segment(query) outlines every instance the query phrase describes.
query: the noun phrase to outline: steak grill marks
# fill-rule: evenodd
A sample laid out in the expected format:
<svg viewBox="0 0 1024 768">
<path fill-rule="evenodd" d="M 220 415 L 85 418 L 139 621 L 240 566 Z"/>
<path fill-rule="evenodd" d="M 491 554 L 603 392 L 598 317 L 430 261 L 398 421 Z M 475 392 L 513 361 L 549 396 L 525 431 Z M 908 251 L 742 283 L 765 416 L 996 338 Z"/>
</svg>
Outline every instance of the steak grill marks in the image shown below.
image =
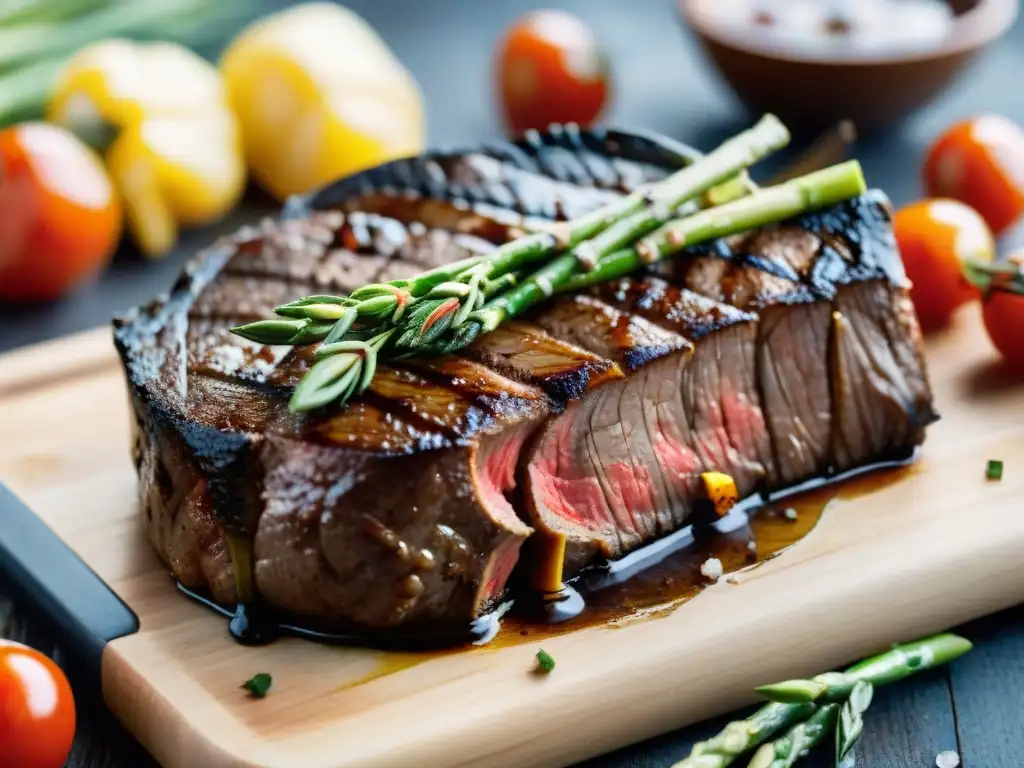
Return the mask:
<svg viewBox="0 0 1024 768">
<path fill-rule="evenodd" d="M 908 451 L 922 440 L 924 426 L 934 418 L 918 334 L 882 196 L 871 195 L 825 212 L 692 252 L 658 267 L 659 274 L 622 280 L 582 295 L 555 298 L 523 322 L 508 323 L 458 356 L 382 367 L 367 395 L 346 407 L 297 417 L 287 412 L 287 396 L 310 363 L 310 349 L 265 348 L 229 334 L 231 325 L 269 315 L 275 305 L 305 294 L 350 291 L 368 282 L 397 278 L 495 247 L 531 217 L 573 217 L 666 172 L 688 154 L 686 149 L 638 135 L 561 132 L 477 152 L 426 156 L 383 166 L 339 183 L 310 201 L 318 209 L 245 231 L 193 259 L 169 295 L 117 322 L 116 339 L 130 380 L 142 501 L 152 542 L 180 581 L 232 603 L 247 577 L 235 575 L 228 542 L 252 549 L 252 588 L 262 599 L 287 612 L 344 625 L 410 629 L 465 625 L 499 599 L 527 536 L 549 537 L 562 561 L 543 565 L 568 577 L 598 557 L 617 557 L 688 522 L 703 470 L 723 470 L 733 475 L 742 494 L 771 490 Z"/>
</svg>

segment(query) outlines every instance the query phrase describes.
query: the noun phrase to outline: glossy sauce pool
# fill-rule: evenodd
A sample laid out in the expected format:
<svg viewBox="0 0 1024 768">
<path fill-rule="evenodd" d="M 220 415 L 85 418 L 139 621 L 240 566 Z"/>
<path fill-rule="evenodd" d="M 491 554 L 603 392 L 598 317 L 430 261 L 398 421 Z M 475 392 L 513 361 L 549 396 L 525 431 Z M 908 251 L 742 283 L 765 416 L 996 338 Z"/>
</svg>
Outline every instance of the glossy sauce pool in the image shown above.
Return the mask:
<svg viewBox="0 0 1024 768">
<path fill-rule="evenodd" d="M 558 595 L 539 596 L 535 593 L 514 593 L 514 599 L 493 613 L 476 621 L 469 631 L 464 627 L 432 636 L 370 635 L 363 631 L 344 632 L 328 631 L 251 606 L 240 606 L 233 612 L 180 585 L 182 592 L 229 618 L 231 634 L 242 644 L 263 644 L 285 634 L 328 644 L 364 646 L 398 651 L 367 680 L 417 664 L 437 655 L 474 649 L 487 650 L 520 644 L 583 629 L 658 618 L 670 614 L 713 582 L 700 569 L 711 557 L 719 560 L 727 583 L 729 574 L 767 561 L 811 533 L 833 498 L 853 499 L 898 481 L 914 469 L 909 460 L 882 463 L 827 482 L 809 483 L 810 490 L 798 490 L 768 503 L 750 500 L 710 529 L 686 528 L 649 545 L 608 566 L 584 572 Z"/>
<path fill-rule="evenodd" d="M 612 626 L 630 621 L 661 617 L 670 614 L 713 582 L 700 571 L 709 558 L 719 559 L 727 583 L 730 574 L 771 559 L 812 532 L 833 498 L 850 499 L 869 494 L 904 477 L 914 467 L 902 465 L 874 471 L 787 496 L 777 501 L 761 505 L 737 514 L 747 516 L 746 525 L 740 518 L 732 529 L 724 533 L 707 530 L 672 541 L 678 534 L 656 543 L 613 565 L 605 572 L 584 573 L 574 585 L 586 606 L 580 615 L 555 623 L 539 621 L 535 612 L 513 609 L 502 620 L 502 629 L 490 643 L 499 646 L 516 644 L 593 626 Z M 644 555 L 653 555 L 658 561 L 643 565 Z M 630 570 L 628 561 L 637 555 L 638 563 Z M 651 551 L 668 542 L 667 552 Z"/>
</svg>

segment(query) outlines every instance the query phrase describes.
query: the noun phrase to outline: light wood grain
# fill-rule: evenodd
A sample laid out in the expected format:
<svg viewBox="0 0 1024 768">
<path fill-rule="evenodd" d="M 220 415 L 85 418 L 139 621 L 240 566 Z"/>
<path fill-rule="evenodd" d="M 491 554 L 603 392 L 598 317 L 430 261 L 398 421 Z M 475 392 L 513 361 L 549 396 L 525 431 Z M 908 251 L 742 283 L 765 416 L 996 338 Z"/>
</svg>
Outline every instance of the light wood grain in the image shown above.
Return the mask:
<svg viewBox="0 0 1024 768">
<path fill-rule="evenodd" d="M 128 456 L 128 418 L 124 386 L 111 348 L 92 336 L 57 343 L 95 352 L 81 357 L 79 377 L 41 375 L 24 361 L 49 360 L 39 349 L 0 359 L 0 434 L 18 439 L 0 441 L 0 476 L 126 600 L 142 620 L 140 633 L 111 642 L 103 661 L 103 694 L 113 710 L 167 768 L 249 766 L 322 768 L 424 766 L 559 766 L 750 703 L 752 686 L 793 675 L 814 673 L 881 648 L 1009 606 L 1024 599 L 1024 570 L 1018 564 L 1024 545 L 1024 385 L 1003 377 L 972 307 L 952 332 L 928 342 L 931 371 L 943 420 L 933 428 L 915 472 L 869 496 L 837 499 L 810 536 L 773 561 L 738 575 L 738 584 L 720 583 L 668 616 L 613 628 L 593 628 L 543 641 L 559 665 L 547 678 L 530 674 L 536 645 L 484 648 L 432 657 L 324 647 L 291 639 L 263 648 L 241 648 L 227 637 L 224 621 L 179 596 L 149 548 L 135 511 L 135 478 Z M 257 670 L 274 674 L 274 692 L 262 701 L 249 700 L 237 686 Z M 1008 471 L 1000 484 L 984 480 L 985 461 L 1003 457 Z M 29 383 L 45 380 L 47 386 L 19 386 L 18 368 Z"/>
</svg>

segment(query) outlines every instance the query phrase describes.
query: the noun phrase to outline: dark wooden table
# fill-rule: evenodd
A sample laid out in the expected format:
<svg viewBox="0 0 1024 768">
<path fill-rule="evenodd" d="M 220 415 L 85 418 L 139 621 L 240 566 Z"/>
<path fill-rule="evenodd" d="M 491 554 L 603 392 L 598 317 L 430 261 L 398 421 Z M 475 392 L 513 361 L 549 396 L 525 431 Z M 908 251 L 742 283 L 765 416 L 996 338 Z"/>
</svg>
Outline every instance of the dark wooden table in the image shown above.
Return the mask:
<svg viewBox="0 0 1024 768">
<path fill-rule="evenodd" d="M 1024 757 L 1024 605 L 960 629 L 977 644 L 974 651 L 949 669 L 935 671 L 878 693 L 857 756 L 857 764 L 874 768 L 927 768 L 941 750 L 958 749 L 967 768 L 1020 768 Z M 610 52 L 618 88 L 609 123 L 657 130 L 702 147 L 742 127 L 747 117 L 705 65 L 695 45 L 679 27 L 672 0 L 563 0 L 547 3 L 576 11 L 590 22 Z M 459 144 L 494 135 L 500 130 L 493 107 L 490 68 L 492 48 L 503 28 L 522 12 L 538 4 L 527 0 L 352 0 L 346 4 L 363 14 L 383 35 L 413 71 L 426 93 L 432 144 Z M 1024 123 L 1024 25 L 1023 21 L 948 93 L 897 130 L 863 140 L 857 150 L 871 183 L 884 188 L 898 204 L 920 195 L 917 166 L 927 144 L 950 120 L 992 109 Z M 143 263 L 126 249 L 99 283 L 55 305 L 27 308 L 0 307 L 0 351 L 106 323 L 111 315 L 169 286 L 186 255 L 213 235 L 272 207 L 257 195 L 232 219 L 206 232 L 192 233 L 177 252 L 159 263 Z M 76 691 L 80 712 L 79 736 L 68 765 L 74 768 L 148 768 L 155 763 L 106 711 L 93 688 L 80 685 Z M 590 768 L 649 768 L 667 766 L 686 753 L 689 746 L 721 727 L 725 719 L 695 726 L 588 762 Z M 74 662 L 62 656 L 60 640 L 30 616 L 30 606 L 11 605 L 0 586 L 0 636 L 24 641 L 52 654 L 74 674 Z M 807 766 L 826 766 L 823 756 L 805 761 Z M 287 4 L 279 0 L 261 0 L 263 8 Z"/>
</svg>

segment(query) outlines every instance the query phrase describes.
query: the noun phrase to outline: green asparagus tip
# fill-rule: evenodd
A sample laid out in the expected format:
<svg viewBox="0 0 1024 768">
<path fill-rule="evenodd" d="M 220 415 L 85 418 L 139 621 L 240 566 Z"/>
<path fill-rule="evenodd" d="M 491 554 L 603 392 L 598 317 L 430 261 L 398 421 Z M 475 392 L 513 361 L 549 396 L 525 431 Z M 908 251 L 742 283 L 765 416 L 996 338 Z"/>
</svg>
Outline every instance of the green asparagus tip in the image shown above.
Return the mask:
<svg viewBox="0 0 1024 768">
<path fill-rule="evenodd" d="M 769 743 L 761 746 L 755 753 L 748 765 L 748 768 L 772 768 L 776 760 L 776 749 L 774 743 Z"/>
<path fill-rule="evenodd" d="M 836 761 L 842 761 L 853 748 L 863 732 L 864 723 L 863 715 L 872 702 L 874 689 L 871 683 L 861 680 L 855 685 L 848 699 L 840 707 L 836 730 Z"/>
<path fill-rule="evenodd" d="M 794 725 L 774 741 L 766 743 L 757 750 L 749 764 L 749 768 L 790 768 L 795 764 L 830 733 L 836 721 L 838 705 L 830 704 L 814 710 L 807 719 Z M 726 766 L 727 762 L 718 762 L 715 766 Z"/>
<path fill-rule="evenodd" d="M 973 644 L 967 639 L 961 636 L 950 633 L 942 633 L 931 638 L 903 646 L 904 650 L 918 646 L 932 649 L 932 662 L 927 666 L 938 666 L 950 663 L 972 650 Z"/>
<path fill-rule="evenodd" d="M 758 687 L 755 689 L 757 693 L 772 701 L 780 703 L 812 703 L 828 692 L 828 687 L 822 683 L 811 680 L 803 680 L 795 679 Z"/>
<path fill-rule="evenodd" d="M 783 122 L 776 116 L 771 113 L 765 113 L 759 121 L 758 128 L 767 131 L 774 132 L 776 141 L 772 143 L 780 148 L 788 143 L 791 138 L 790 132 Z"/>
</svg>

